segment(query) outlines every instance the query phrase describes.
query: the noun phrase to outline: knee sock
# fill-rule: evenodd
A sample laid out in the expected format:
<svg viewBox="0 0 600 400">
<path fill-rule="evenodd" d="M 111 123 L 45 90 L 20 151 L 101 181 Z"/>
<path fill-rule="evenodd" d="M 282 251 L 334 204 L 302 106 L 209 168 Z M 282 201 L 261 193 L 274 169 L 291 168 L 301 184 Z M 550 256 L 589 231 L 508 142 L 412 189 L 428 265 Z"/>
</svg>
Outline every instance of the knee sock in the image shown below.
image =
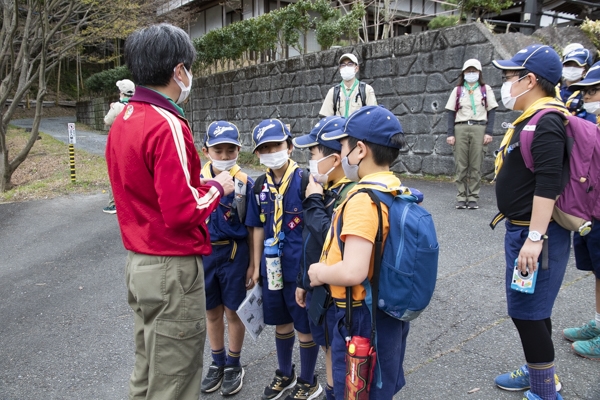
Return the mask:
<svg viewBox="0 0 600 400">
<path fill-rule="evenodd" d="M 217 366 L 224 366 L 226 363 L 226 355 L 225 350 L 223 347 L 222 349 L 216 350 L 211 350 L 213 360 Z"/>
<path fill-rule="evenodd" d="M 284 376 L 290 377 L 292 373 L 292 360 L 293 348 L 295 340 L 295 333 L 296 332 L 292 331 L 286 334 L 282 334 L 276 333 L 276 346 L 279 369 Z"/>
<path fill-rule="evenodd" d="M 554 363 L 527 363 L 530 379 L 531 392 L 539 396 L 544 400 L 555 400 L 557 396 L 556 393 L 556 389 L 554 377 L 555 371 Z"/>
<path fill-rule="evenodd" d="M 301 368 L 300 377 L 303 381 L 307 382 L 312 385 L 314 382 L 314 373 L 318 355 L 319 353 L 319 348 L 314 341 L 306 342 L 300 341 L 300 354 Z"/>
<path fill-rule="evenodd" d="M 232 352 L 234 351 L 229 350 L 227 354 L 226 365 L 229 366 L 240 366 L 240 359 L 241 351 L 237 352 Z"/>
<path fill-rule="evenodd" d="M 597 329 L 600 329 L 600 312 L 596 312 L 595 315 L 595 324 Z"/>
<path fill-rule="evenodd" d="M 328 383 L 325 388 L 326 400 L 335 400 L 335 397 L 333 389 Z"/>
</svg>

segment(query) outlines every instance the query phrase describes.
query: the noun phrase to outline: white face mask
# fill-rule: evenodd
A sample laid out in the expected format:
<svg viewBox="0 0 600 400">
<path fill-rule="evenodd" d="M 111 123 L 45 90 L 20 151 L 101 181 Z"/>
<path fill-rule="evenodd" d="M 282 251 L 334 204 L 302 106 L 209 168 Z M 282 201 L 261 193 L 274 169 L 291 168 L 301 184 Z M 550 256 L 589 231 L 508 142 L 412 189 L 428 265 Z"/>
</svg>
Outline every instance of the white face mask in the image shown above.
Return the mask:
<svg viewBox="0 0 600 400">
<path fill-rule="evenodd" d="M 600 101 L 595 101 L 597 102 L 587 102 L 583 104 L 583 107 L 587 113 L 593 114 L 600 115 Z"/>
<path fill-rule="evenodd" d="M 356 67 L 352 67 L 348 66 L 340 69 L 340 73 L 343 80 L 346 81 L 352 80 L 355 76 L 356 75 L 355 68 Z"/>
<path fill-rule="evenodd" d="M 478 81 L 479 79 L 479 73 L 477 72 L 472 72 L 468 73 L 465 73 L 464 76 L 465 81 L 469 83 L 474 83 Z"/>
<path fill-rule="evenodd" d="M 216 160 L 209 156 L 209 160 L 210 159 L 212 164 L 217 170 L 222 171 L 229 171 L 237 162 L 237 156 L 235 159 L 229 160 Z"/>
<path fill-rule="evenodd" d="M 502 102 L 507 109 L 513 110 L 517 99 L 519 97 L 531 90 L 529 89 L 518 95 L 514 97 L 511 96 L 511 89 L 513 84 L 520 81 L 528 75 L 520 78 L 514 82 L 504 82 L 501 88 L 501 96 Z"/>
<path fill-rule="evenodd" d="M 177 98 L 176 104 L 180 104 L 184 102 L 188 97 L 190 93 L 192 85 L 193 76 L 189 73 L 185 67 L 183 67 L 184 70 L 187 76 L 189 83 L 190 84 L 186 87 L 183 83 L 177 76 L 178 75 L 174 74 L 174 79 L 175 81 L 181 89 L 181 92 L 178 99 Z M 176 68 L 174 68 L 174 73 L 176 72 Z"/>
<path fill-rule="evenodd" d="M 267 153 L 259 155 L 260 163 L 271 169 L 278 169 L 283 167 L 289 158 L 288 149 L 286 149 L 273 153 Z"/>
<path fill-rule="evenodd" d="M 562 75 L 565 80 L 570 81 L 578 81 L 583 76 L 584 68 L 580 67 L 564 67 L 562 71 Z"/>
<path fill-rule="evenodd" d="M 309 165 L 310 173 L 315 179 L 315 181 L 319 183 L 324 184 L 328 182 L 328 177 L 329 173 L 335 169 L 335 166 L 333 167 L 328 171 L 324 174 L 320 174 L 318 168 L 318 164 L 322 161 L 332 156 L 333 154 L 330 155 L 325 157 L 320 159 L 321 160 L 309 160 Z"/>
</svg>

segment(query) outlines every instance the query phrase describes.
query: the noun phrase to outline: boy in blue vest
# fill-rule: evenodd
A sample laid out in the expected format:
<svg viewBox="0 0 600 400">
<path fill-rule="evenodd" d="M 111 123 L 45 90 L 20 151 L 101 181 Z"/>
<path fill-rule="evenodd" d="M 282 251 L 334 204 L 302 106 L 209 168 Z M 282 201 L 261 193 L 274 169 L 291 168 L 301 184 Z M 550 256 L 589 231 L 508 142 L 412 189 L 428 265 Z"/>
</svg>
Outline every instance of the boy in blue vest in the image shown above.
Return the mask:
<svg viewBox="0 0 600 400">
<path fill-rule="evenodd" d="M 212 248 L 212 254 L 203 257 L 204 268 L 207 316 L 207 332 L 213 360 L 201 385 L 201 392 L 210 393 L 220 389 L 223 396 L 233 395 L 241 390 L 243 383 L 244 371 L 240 363 L 240 356 L 246 327 L 235 312 L 244 299 L 247 290 L 253 287 L 254 264 L 252 255 L 251 236 L 245 222 L 248 203 L 253 201 L 253 182 L 236 163 L 240 149 L 239 132 L 234 124 L 224 121 L 216 121 L 209 125 L 202 151 L 209 161 L 202 168 L 201 175 L 202 179 L 211 179 L 223 171 L 228 171 L 234 179 L 235 191 L 221 199 L 219 205 L 207 220 Z M 228 352 L 224 346 L 224 314 L 228 322 Z"/>
<path fill-rule="evenodd" d="M 310 265 L 319 261 L 326 236 L 329 230 L 334 209 L 342 202 L 347 193 L 355 183 L 346 178 L 341 163 L 341 144 L 337 141 L 326 141 L 322 139 L 322 135 L 335 131 L 340 131 L 345 123 L 345 119 L 337 116 L 330 116 L 319 121 L 308 135 L 301 136 L 293 139 L 294 146 L 298 148 L 308 148 L 311 154 L 310 165 L 310 174 L 303 202 L 304 225 L 303 230 L 303 252 L 297 281 L 296 300 L 300 306 L 309 309 L 312 297 L 312 290 L 308 276 L 308 270 Z M 326 353 L 326 363 L 327 377 L 326 396 L 328 400 L 333 398 L 333 378 L 331 372 L 331 353 L 326 338 L 324 324 L 316 325 L 309 319 L 310 328 L 314 341 L 323 348 Z"/>
<path fill-rule="evenodd" d="M 293 148 L 291 135 L 287 127 L 277 118 L 261 121 L 253 130 L 254 153 L 260 158 L 260 162 L 268 168 L 265 175 L 257 179 L 255 192 L 257 201 L 249 203 L 247 225 L 254 227 L 254 263 L 261 268 L 256 270 L 254 279 L 262 281 L 264 323 L 276 326 L 276 347 L 279 366 L 271 383 L 265 389 L 261 399 L 278 399 L 288 389 L 295 388 L 285 400 L 298 399 L 315 399 L 323 391 L 314 374 L 319 349 L 313 340 L 310 330 L 306 310 L 298 305 L 295 300 L 296 284 L 302 250 L 302 232 L 303 214 L 301 189 L 302 171 L 294 161 L 289 158 Z M 300 348 L 301 372 L 297 379 L 292 359 L 295 336 L 294 328 L 298 333 Z"/>
<path fill-rule="evenodd" d="M 336 231 L 340 213 L 334 215 L 331 229 L 325 241 L 321 262 L 311 265 L 308 271 L 312 287 L 329 283 L 334 303 L 327 315 L 327 326 L 330 334 L 335 399 L 343 399 L 346 385 L 346 337 L 353 336 L 371 337 L 371 313 L 365 302 L 366 291 L 362 283 L 368 277 L 372 277 L 374 265 L 373 260 L 374 245 L 379 223 L 377 209 L 367 193 L 356 193 L 362 188 L 399 193 L 401 182 L 389 169 L 405 143 L 402 128 L 397 118 L 383 107 L 367 106 L 357 111 L 348 118 L 343 131 L 323 135 L 323 140 L 340 140 L 343 170 L 347 178 L 358 183 L 350 190 L 345 201 L 339 207 L 343 207 L 343 223 L 341 232 Z M 381 387 L 372 381 L 369 394 L 369 399 L 391 399 L 405 384 L 403 365 L 409 323 L 393 318 L 378 309 L 376 309 L 377 353 L 380 373 L 375 373 L 375 380 L 381 379 Z M 384 244 L 389 231 L 388 210 L 386 205 L 381 203 Z M 351 288 L 351 305 L 346 302 L 346 287 Z M 346 311 L 351 306 L 352 320 L 348 322 Z M 342 251 L 339 241 L 344 243 Z"/>
</svg>

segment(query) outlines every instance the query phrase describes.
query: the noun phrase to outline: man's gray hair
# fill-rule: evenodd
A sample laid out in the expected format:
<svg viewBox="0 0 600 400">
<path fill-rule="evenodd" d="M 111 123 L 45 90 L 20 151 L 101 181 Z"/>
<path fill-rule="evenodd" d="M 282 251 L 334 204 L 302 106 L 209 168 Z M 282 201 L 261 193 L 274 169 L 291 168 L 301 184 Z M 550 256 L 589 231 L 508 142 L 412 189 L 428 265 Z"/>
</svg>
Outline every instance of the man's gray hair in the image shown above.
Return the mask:
<svg viewBox="0 0 600 400">
<path fill-rule="evenodd" d="M 126 39 L 124 52 L 127 65 L 132 74 L 133 80 L 137 85 L 152 86 L 167 86 L 173 74 L 173 69 L 181 62 L 189 72 L 196 57 L 196 51 L 188 34 L 180 28 L 166 23 L 162 23 L 138 30 L 133 33 Z"/>
</svg>

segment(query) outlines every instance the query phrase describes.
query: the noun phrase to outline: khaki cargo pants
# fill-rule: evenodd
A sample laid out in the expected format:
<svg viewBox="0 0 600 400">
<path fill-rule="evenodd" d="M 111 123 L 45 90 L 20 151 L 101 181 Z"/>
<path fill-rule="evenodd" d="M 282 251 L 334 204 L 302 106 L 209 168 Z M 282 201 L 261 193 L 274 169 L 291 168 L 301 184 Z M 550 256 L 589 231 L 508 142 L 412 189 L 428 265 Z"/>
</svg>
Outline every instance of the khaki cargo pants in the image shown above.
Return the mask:
<svg viewBox="0 0 600 400">
<path fill-rule="evenodd" d="M 152 256 L 129 252 L 126 267 L 126 282 L 128 290 L 128 302 L 134 312 L 135 365 L 130 380 L 129 399 L 198 400 L 202 375 L 203 353 L 206 334 L 204 274 L 201 258 L 193 256 L 183 257 L 170 257 Z"/>
<path fill-rule="evenodd" d="M 483 145 L 484 136 L 486 127 L 485 125 L 475 125 L 459 124 L 455 126 L 455 143 L 453 149 L 455 160 L 455 180 L 457 191 L 456 201 L 478 201 L 481 184 L 481 168 L 484 155 L 487 151 L 487 146 Z"/>
</svg>

